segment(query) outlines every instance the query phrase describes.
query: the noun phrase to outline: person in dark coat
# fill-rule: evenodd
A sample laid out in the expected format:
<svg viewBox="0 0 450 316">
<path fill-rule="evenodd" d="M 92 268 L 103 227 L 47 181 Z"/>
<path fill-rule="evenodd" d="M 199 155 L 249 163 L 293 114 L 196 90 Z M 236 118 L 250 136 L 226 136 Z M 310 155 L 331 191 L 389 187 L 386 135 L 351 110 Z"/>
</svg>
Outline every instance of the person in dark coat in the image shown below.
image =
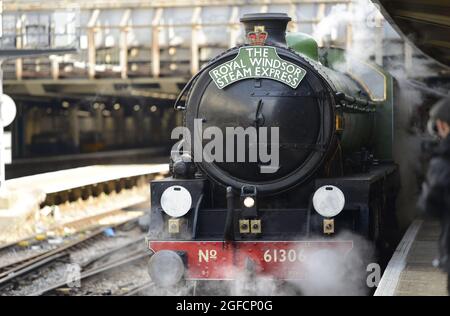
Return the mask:
<svg viewBox="0 0 450 316">
<path fill-rule="evenodd" d="M 436 135 L 440 138 L 440 142 L 438 146 L 435 150 L 429 165 L 426 180 L 423 185 L 422 192 L 419 202 L 419 206 L 426 212 L 432 216 L 440 219 L 442 229 L 439 244 L 439 250 L 440 258 L 433 263 L 447 272 L 448 278 L 448 283 L 447 288 L 450 294 L 450 261 L 449 257 L 450 251 L 450 98 L 440 100 L 434 105 L 430 111 L 430 115 L 429 126 L 430 132 Z"/>
</svg>

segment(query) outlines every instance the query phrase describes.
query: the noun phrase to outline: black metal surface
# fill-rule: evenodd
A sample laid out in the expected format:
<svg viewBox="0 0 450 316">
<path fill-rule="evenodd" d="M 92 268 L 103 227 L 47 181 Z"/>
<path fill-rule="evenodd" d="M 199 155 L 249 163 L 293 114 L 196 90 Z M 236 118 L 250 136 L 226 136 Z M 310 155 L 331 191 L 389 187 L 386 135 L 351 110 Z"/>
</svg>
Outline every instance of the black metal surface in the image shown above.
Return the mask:
<svg viewBox="0 0 450 316">
<path fill-rule="evenodd" d="M 378 225 L 383 225 L 382 221 L 392 222 L 395 217 L 392 207 L 385 206 L 381 210 L 373 209 L 374 201 L 394 201 L 399 187 L 397 169 L 396 164 L 390 163 L 370 168 L 369 172 L 334 178 L 318 178 L 313 181 L 313 187 L 296 188 L 289 194 L 278 195 L 275 205 L 270 203 L 271 197 L 256 198 L 261 205 L 257 211 L 256 216 L 249 216 L 242 204 L 241 196 L 227 195 L 219 190 L 213 190 L 212 195 L 201 201 L 202 194 L 209 186 L 208 181 L 203 179 L 165 179 L 152 182 L 152 224 L 150 229 L 149 238 L 176 240 L 284 240 L 313 237 L 323 235 L 323 222 L 324 218 L 314 211 L 310 201 L 304 204 L 304 208 L 291 208 L 297 205 L 302 205 L 301 201 L 305 201 L 305 195 L 312 194 L 314 189 L 326 185 L 335 185 L 343 191 L 346 201 L 344 210 L 334 218 L 335 222 L 335 234 L 347 230 L 355 232 L 372 239 L 374 230 L 379 230 Z M 185 226 L 180 234 L 168 234 L 165 223 L 167 215 L 160 209 L 159 202 L 160 198 L 165 189 L 172 185 L 182 185 L 191 192 L 195 207 L 185 217 Z M 255 218 L 260 220 L 262 229 L 260 234 L 241 234 L 239 228 L 239 219 Z M 383 216 L 379 223 L 374 221 L 373 216 Z M 227 201 L 223 208 L 220 203 L 221 198 Z"/>
<path fill-rule="evenodd" d="M 337 178 L 319 178 L 315 180 L 315 187 L 318 188 L 327 185 L 334 185 L 343 191 L 346 200 L 344 212 L 350 210 L 355 210 L 357 215 L 352 218 L 355 223 L 354 230 L 369 238 L 371 233 L 372 225 L 377 225 L 380 223 L 374 223 L 371 217 L 376 210 L 371 210 L 372 203 L 380 199 L 384 201 L 395 198 L 400 186 L 397 171 L 397 166 L 393 163 L 386 163 L 386 164 L 374 167 L 364 173 L 355 174 Z M 383 213 L 389 212 L 383 215 L 386 221 L 391 221 L 395 216 L 392 210 L 388 210 L 387 207 L 383 207 L 383 210 L 377 210 Z"/>
<path fill-rule="evenodd" d="M 241 219 L 242 209 L 235 209 L 235 216 L 233 226 L 234 228 L 235 240 L 249 240 L 253 239 L 268 240 L 282 240 L 289 239 L 294 240 L 295 238 L 306 237 L 306 225 L 307 209 L 281 209 L 273 210 L 260 209 L 259 212 L 262 223 L 262 228 L 263 234 L 249 234 L 243 235 L 239 233 L 239 217 Z M 199 218 L 198 239 L 202 240 L 223 240 L 223 232 L 227 209 L 211 209 L 205 208 L 200 211 Z"/>
<path fill-rule="evenodd" d="M 288 22 L 292 20 L 287 14 L 283 13 L 254 13 L 250 14 L 245 14 L 240 20 L 244 25 L 246 34 L 254 31 L 256 26 L 264 25 L 264 31 L 268 33 L 268 37 L 265 43 L 268 45 L 282 46 L 286 47 L 286 41 L 285 37 L 286 29 Z"/>
<path fill-rule="evenodd" d="M 334 134 L 334 99 L 331 89 L 327 83 L 311 65 L 298 55 L 286 49 L 276 48 L 280 57 L 301 66 L 307 71 L 305 78 L 295 90 L 281 83 L 267 79 L 252 79 L 240 81 L 222 89 L 217 89 L 207 71 L 201 74 L 191 88 L 185 115 L 186 125 L 194 136 L 194 119 L 203 119 L 203 129 L 210 127 L 218 127 L 226 135 L 226 127 L 264 127 L 269 128 L 269 138 L 271 126 L 279 128 L 280 168 L 274 173 L 260 173 L 262 163 L 258 162 L 249 162 L 248 155 L 249 147 L 246 143 L 246 162 L 215 162 L 211 163 L 203 162 L 198 163 L 199 167 L 208 175 L 218 182 L 238 190 L 244 185 L 251 184 L 256 186 L 259 193 L 264 194 L 282 191 L 305 180 L 314 173 L 323 161 Z M 215 61 L 217 65 L 236 57 L 238 49 Z M 274 91 L 280 92 L 276 97 L 269 94 Z M 259 96 L 265 92 L 267 96 Z M 293 90 L 299 95 L 293 95 Z M 233 161 L 238 161 L 236 155 Z"/>
<path fill-rule="evenodd" d="M 207 191 L 206 185 L 204 179 L 184 179 L 167 178 L 159 180 L 153 180 L 150 185 L 151 197 L 150 223 L 149 228 L 149 236 L 155 238 L 183 238 L 187 236 L 191 237 L 196 236 L 198 229 L 197 225 L 199 213 L 204 196 Z M 182 223 L 179 234 L 169 235 L 167 231 L 167 226 L 166 222 L 170 218 L 163 210 L 160 203 L 161 197 L 164 191 L 171 186 L 176 186 L 174 185 L 186 187 L 191 194 L 193 210 L 188 213 L 185 217 L 186 220 Z M 222 225 L 222 238 L 224 231 Z"/>
<path fill-rule="evenodd" d="M 227 211 L 224 230 L 224 240 L 229 241 L 230 241 L 234 239 L 233 221 L 234 213 L 234 200 L 233 191 L 231 187 L 227 187 L 227 193 L 226 197 L 227 201 Z"/>
</svg>

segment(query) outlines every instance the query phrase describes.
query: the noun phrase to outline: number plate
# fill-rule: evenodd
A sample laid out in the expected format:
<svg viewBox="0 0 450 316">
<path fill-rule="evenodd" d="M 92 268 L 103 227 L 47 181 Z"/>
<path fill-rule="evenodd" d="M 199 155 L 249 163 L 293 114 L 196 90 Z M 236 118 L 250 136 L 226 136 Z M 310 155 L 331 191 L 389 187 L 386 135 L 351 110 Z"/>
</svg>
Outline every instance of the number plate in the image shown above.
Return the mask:
<svg viewBox="0 0 450 316">
<path fill-rule="evenodd" d="M 321 251 L 332 251 L 341 256 L 345 256 L 353 247 L 353 241 L 335 240 L 337 241 L 240 241 L 232 243 L 227 243 L 215 241 L 204 241 L 200 242 L 186 241 L 149 241 L 149 246 L 153 251 L 166 250 L 178 251 L 184 253 L 187 258 L 187 279 L 215 279 L 220 280 L 233 279 L 236 272 L 247 268 L 249 260 L 254 264 L 256 272 L 281 279 L 301 279 L 305 277 L 303 268 L 308 259 Z"/>
<path fill-rule="evenodd" d="M 263 256 L 263 260 L 268 263 L 273 262 L 281 262 L 279 263 L 288 262 L 294 263 L 297 262 L 304 262 L 305 260 L 305 249 L 269 249 L 265 251 Z"/>
</svg>

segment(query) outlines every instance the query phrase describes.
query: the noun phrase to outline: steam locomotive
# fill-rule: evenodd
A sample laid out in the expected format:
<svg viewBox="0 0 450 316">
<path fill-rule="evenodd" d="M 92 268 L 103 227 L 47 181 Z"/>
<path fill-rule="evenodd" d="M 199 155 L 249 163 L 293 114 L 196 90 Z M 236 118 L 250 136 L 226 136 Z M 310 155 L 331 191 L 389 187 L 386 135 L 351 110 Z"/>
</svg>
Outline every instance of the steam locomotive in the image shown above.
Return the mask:
<svg viewBox="0 0 450 316">
<path fill-rule="evenodd" d="M 377 65 L 347 57 L 343 50 L 330 47 L 321 50 L 308 34 L 286 33 L 289 16 L 281 13 L 245 14 L 240 20 L 244 25 L 248 43 L 231 49 L 213 59 L 190 80 L 175 103 L 175 109 L 183 112 L 184 126 L 183 138 L 173 150 L 170 163 L 172 177 L 151 181 L 150 229 L 147 238 L 148 247 L 153 253 L 147 266 L 152 280 L 161 286 L 172 286 L 183 280 L 230 280 L 240 271 L 250 271 L 280 279 L 301 279 L 306 277 L 298 267 L 310 255 L 324 249 L 333 249 L 345 255 L 352 250 L 352 241 L 341 237 L 341 232 L 352 231 L 385 248 L 395 226 L 395 200 L 398 189 L 397 167 L 392 158 L 394 79 Z M 212 141 L 225 149 L 206 150 Z"/>
</svg>

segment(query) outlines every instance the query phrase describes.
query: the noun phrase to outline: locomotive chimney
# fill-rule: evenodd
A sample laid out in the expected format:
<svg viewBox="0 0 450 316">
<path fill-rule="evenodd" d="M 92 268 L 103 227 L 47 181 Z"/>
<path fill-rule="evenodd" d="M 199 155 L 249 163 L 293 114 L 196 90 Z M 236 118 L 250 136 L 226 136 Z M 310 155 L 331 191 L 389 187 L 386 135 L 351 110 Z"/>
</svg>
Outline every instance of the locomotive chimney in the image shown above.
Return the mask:
<svg viewBox="0 0 450 316">
<path fill-rule="evenodd" d="M 245 30 L 245 35 L 251 32 L 260 31 L 266 31 L 268 36 L 264 44 L 271 45 L 276 45 L 285 47 L 287 46 L 286 39 L 286 31 L 288 22 L 292 20 L 287 14 L 283 13 L 255 13 L 251 14 L 246 14 L 239 20 L 244 24 Z"/>
</svg>

